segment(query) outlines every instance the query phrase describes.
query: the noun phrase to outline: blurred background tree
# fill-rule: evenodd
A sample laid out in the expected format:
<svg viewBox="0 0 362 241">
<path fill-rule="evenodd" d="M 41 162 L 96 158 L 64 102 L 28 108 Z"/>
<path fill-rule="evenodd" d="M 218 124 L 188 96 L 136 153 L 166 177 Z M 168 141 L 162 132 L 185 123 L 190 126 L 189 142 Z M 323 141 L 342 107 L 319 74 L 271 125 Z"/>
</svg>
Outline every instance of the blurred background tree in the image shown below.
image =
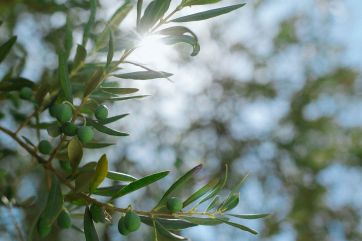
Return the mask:
<svg viewBox="0 0 362 241">
<path fill-rule="evenodd" d="M 222 172 L 224 163 L 229 163 L 233 185 L 241 174 L 251 172 L 250 178 L 242 190 L 240 211 L 263 211 L 274 213 L 263 225 L 255 220 L 254 226 L 263 232 L 261 236 L 251 237 L 225 227 L 194 229 L 187 231 L 194 240 L 294 240 L 299 241 L 362 240 L 362 196 L 359 184 L 362 180 L 361 155 L 360 147 L 362 140 L 360 127 L 362 123 L 361 106 L 361 47 L 362 34 L 358 27 L 362 23 L 357 10 L 362 4 L 357 0 L 340 1 L 312 0 L 297 2 L 275 1 L 251 1 L 242 12 L 223 17 L 222 21 L 207 23 L 190 24 L 196 32 L 201 32 L 200 41 L 203 47 L 200 56 L 190 61 L 187 53 L 179 55 L 167 46 L 159 46 L 150 52 L 140 50 L 136 53 L 152 66 L 161 69 L 167 66 L 174 74 L 173 83 L 162 80 L 150 83 L 138 82 L 145 92 L 153 96 L 140 104 L 135 101 L 121 107 L 132 114 L 121 127 L 131 131 L 131 137 L 122 140 L 110 150 L 116 154 L 111 161 L 116 170 L 128 169 L 141 176 L 160 167 L 175 168 L 181 173 L 200 162 L 204 163 L 208 172 Z M 22 75 L 36 81 L 47 78 L 47 72 L 56 69 L 55 47 L 64 28 L 66 12 L 85 23 L 88 5 L 83 1 L 68 1 L 36 0 L 0 2 L 0 17 L 5 20 L 6 32 L 0 36 L 19 35 L 19 45 L 13 55 L 19 66 L 26 65 Z M 13 159 L 23 154 L 12 148 L 10 141 L 4 138 L 1 142 L 1 166 L 17 170 L 17 176 L 1 176 L 1 192 L 14 192 L 21 181 L 23 186 L 15 195 L 28 195 L 41 186 L 34 170 Z M 11 240 L 16 233 L 7 209 L 1 208 L 0 229 L 2 233 L 0 240 Z M 105 17 L 111 14 L 112 5 L 122 1 L 111 0 L 100 2 L 101 10 L 96 19 L 101 32 Z M 130 196 L 138 205 L 149 207 L 154 201 L 152 195 L 165 188 L 159 185 L 145 201 L 137 198 L 145 193 Z M 34 217 L 35 209 L 13 214 L 19 223 L 29 223 Z M 118 240 L 119 236 L 112 235 L 117 231 L 111 227 L 102 231 L 103 240 Z M 53 240 L 78 240 L 65 231 L 60 235 L 54 234 Z M 149 236 L 140 233 L 127 240 L 139 240 Z M 10 66 L 0 66 L 0 74 L 5 75 Z M 121 30 L 117 36 L 120 45 L 125 43 Z M 14 120 L 20 118 L 14 109 Z M 126 28 L 132 26 L 132 22 L 126 22 Z"/>
</svg>

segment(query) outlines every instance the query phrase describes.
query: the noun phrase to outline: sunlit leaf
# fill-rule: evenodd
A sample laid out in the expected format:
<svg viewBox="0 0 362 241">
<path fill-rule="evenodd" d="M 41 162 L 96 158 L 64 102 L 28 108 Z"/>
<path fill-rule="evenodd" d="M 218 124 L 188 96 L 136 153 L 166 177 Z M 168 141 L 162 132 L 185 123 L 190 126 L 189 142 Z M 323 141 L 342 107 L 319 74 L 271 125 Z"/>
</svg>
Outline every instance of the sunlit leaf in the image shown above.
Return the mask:
<svg viewBox="0 0 362 241">
<path fill-rule="evenodd" d="M 170 6 L 171 0 L 153 0 L 147 7 L 142 18 L 140 20 L 139 28 L 141 32 L 146 31 L 156 24 L 164 15 L 167 11 Z"/>
<path fill-rule="evenodd" d="M 113 195 L 113 199 L 124 196 L 125 195 L 147 186 L 165 177 L 169 174 L 169 171 L 163 171 L 165 172 L 161 172 L 150 175 L 142 178 L 130 183 L 118 192 Z"/>
<path fill-rule="evenodd" d="M 183 2 L 183 6 L 187 6 L 200 5 L 211 4 L 216 3 L 222 1 L 220 0 L 186 0 Z"/>
<path fill-rule="evenodd" d="M 172 76 L 173 74 L 165 72 L 149 71 L 137 71 L 139 72 L 126 73 L 122 74 L 118 74 L 112 75 L 115 77 L 125 79 L 141 80 L 145 80 L 161 78 L 167 78 Z"/>
<path fill-rule="evenodd" d="M 128 174 L 112 171 L 108 171 L 107 178 L 112 180 L 117 181 L 130 182 L 135 181 L 138 179 Z"/>
<path fill-rule="evenodd" d="M 90 192 L 93 192 L 103 181 L 107 175 L 108 171 L 108 160 L 105 154 L 103 154 L 99 160 L 96 169 L 95 174 L 91 183 L 90 188 Z"/>
<path fill-rule="evenodd" d="M 17 37 L 15 36 L 13 37 L 10 38 L 10 39 L 0 46 L 0 64 L 3 61 L 8 54 L 15 43 L 17 39 Z"/>
<path fill-rule="evenodd" d="M 97 40 L 96 47 L 98 49 L 104 48 L 107 42 L 107 37 L 109 36 L 110 32 L 114 32 L 119 26 L 122 22 L 127 16 L 132 9 L 133 5 L 130 0 L 126 0 L 124 4 L 119 7 L 108 22 L 107 23 L 104 29 Z"/>
<path fill-rule="evenodd" d="M 73 137 L 69 143 L 67 148 L 68 154 L 68 158 L 71 164 L 73 172 L 77 169 L 81 160 L 82 160 L 83 154 L 82 144 L 80 142 L 77 137 Z"/>
<path fill-rule="evenodd" d="M 84 232 L 86 241 L 99 241 L 98 235 L 95 228 L 93 221 L 91 217 L 91 215 L 88 205 L 85 209 L 84 218 Z"/>
<path fill-rule="evenodd" d="M 230 6 L 214 9 L 194 14 L 181 17 L 171 20 L 171 22 L 184 22 L 199 21 L 211 18 L 228 13 L 235 10 L 240 8 L 244 6 L 246 4 L 238 4 Z"/>
<path fill-rule="evenodd" d="M 196 56 L 200 51 L 200 46 L 197 40 L 193 36 L 185 35 L 180 35 L 178 36 L 171 36 L 165 37 L 162 39 L 165 44 L 172 45 L 182 43 L 186 43 L 192 46 L 193 48 L 193 52 L 192 50 L 191 56 Z"/>
<path fill-rule="evenodd" d="M 143 0 L 138 0 L 137 3 L 137 26 L 138 28 L 139 24 L 142 12 Z"/>
<path fill-rule="evenodd" d="M 154 208 L 154 210 L 157 210 L 163 207 L 169 198 L 182 187 L 186 184 L 186 182 L 190 180 L 202 167 L 202 165 L 198 165 L 189 171 L 181 177 L 174 183 L 171 186 L 165 193 L 161 199 L 158 203 Z"/>
<path fill-rule="evenodd" d="M 139 89 L 135 88 L 124 88 L 108 87 L 101 87 L 100 90 L 103 91 L 108 92 L 114 94 L 122 94 L 120 95 L 127 94 L 131 94 L 139 91 Z"/>
</svg>

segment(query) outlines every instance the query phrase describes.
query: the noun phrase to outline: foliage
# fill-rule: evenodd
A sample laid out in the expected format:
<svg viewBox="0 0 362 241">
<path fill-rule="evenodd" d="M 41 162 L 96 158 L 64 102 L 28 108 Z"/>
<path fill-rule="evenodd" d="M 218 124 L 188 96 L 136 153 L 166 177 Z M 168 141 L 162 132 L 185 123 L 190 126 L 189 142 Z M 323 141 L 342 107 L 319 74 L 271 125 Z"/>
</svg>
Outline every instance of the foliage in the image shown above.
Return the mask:
<svg viewBox="0 0 362 241">
<path fill-rule="evenodd" d="M 119 101 L 144 98 L 144 95 L 129 95 L 139 91 L 135 88 L 122 88 L 112 78 L 139 80 L 146 80 L 171 77 L 170 73 L 150 69 L 144 65 L 127 62 L 127 58 L 137 49 L 137 39 L 132 39 L 127 46 L 120 47 L 114 38 L 118 27 L 133 7 L 132 1 L 127 1 L 117 9 L 100 34 L 94 40 L 92 37 L 96 22 L 97 0 L 91 0 L 89 5 L 90 11 L 88 22 L 84 23 L 82 43 L 75 46 L 73 36 L 75 22 L 68 16 L 64 29 L 62 39 L 57 47 L 58 61 L 58 69 L 38 83 L 21 77 L 16 66 L 12 66 L 0 83 L 1 100 L 12 104 L 14 109 L 3 115 L 12 117 L 19 124 L 15 132 L 0 125 L 0 131 L 10 137 L 30 154 L 31 158 L 41 166 L 46 173 L 49 189 L 44 207 L 33 227 L 38 231 L 30 233 L 30 239 L 37 235 L 41 238 L 47 237 L 53 228 L 71 228 L 83 232 L 87 241 L 99 240 L 94 222 L 115 223 L 112 219 L 116 213 L 122 213 L 118 226 L 120 233 L 126 235 L 137 230 L 141 222 L 153 228 L 155 239 L 180 240 L 187 239 L 179 234 L 180 230 L 199 225 L 215 225 L 223 223 L 253 234 L 258 234 L 254 230 L 231 220 L 231 218 L 248 219 L 264 218 L 264 214 L 247 215 L 228 213 L 239 204 L 239 192 L 242 181 L 224 198 L 220 198 L 219 193 L 223 190 L 228 174 L 227 167 L 222 178 L 213 178 L 204 186 L 185 199 L 176 196 L 203 167 L 198 165 L 183 175 L 170 186 L 153 209 L 149 211 L 141 211 L 130 205 L 125 208 L 115 207 L 114 201 L 160 180 L 168 175 L 169 171 L 161 171 L 138 179 L 128 174 L 109 170 L 107 154 L 102 155 L 97 162 L 87 162 L 83 156 L 85 148 L 100 149 L 113 144 L 101 142 L 94 134 L 123 137 L 129 134 L 113 129 L 107 125 L 124 118 L 128 114 L 120 114 L 109 118 L 107 105 Z M 143 1 L 138 0 L 137 5 L 137 24 L 138 38 L 158 33 L 163 36 L 160 40 L 172 45 L 182 43 L 189 44 L 192 48 L 192 56 L 199 54 L 200 48 L 197 36 L 189 29 L 183 26 L 164 27 L 169 24 L 203 20 L 222 15 L 240 8 L 243 4 L 214 9 L 176 18 L 172 17 L 187 6 L 210 4 L 219 1 L 182 1 L 174 10 L 170 10 L 171 0 L 154 0 L 143 8 Z M 17 38 L 12 37 L 0 46 L 0 62 L 4 61 L 15 45 Z M 3 204 L 10 206 L 27 207 L 10 194 L 2 193 Z M 144 70 L 133 72 L 124 72 L 120 65 L 130 63 Z M 71 223 L 74 216 L 83 218 L 83 229 Z M 114 180 L 114 185 L 102 186 L 105 179 Z M 19 135 L 22 131 L 36 134 L 37 138 L 31 136 Z M 24 110 L 16 110 L 24 103 L 31 108 Z M 39 140 L 41 135 L 47 129 L 48 138 Z M 70 54 L 75 47 L 75 55 Z M 202 212 L 202 204 L 207 206 Z M 78 215 L 81 210 L 84 214 Z"/>
</svg>

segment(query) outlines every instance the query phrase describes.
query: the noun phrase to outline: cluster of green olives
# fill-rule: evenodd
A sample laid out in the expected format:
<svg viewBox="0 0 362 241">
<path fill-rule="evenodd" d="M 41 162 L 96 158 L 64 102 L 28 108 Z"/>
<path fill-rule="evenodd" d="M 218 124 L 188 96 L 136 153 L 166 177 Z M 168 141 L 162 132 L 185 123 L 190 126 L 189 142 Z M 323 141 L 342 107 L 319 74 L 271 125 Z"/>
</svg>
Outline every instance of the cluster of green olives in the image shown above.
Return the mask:
<svg viewBox="0 0 362 241">
<path fill-rule="evenodd" d="M 54 124 L 47 128 L 48 134 L 52 137 L 57 137 L 63 133 L 67 136 L 77 136 L 79 140 L 83 143 L 89 143 L 93 139 L 94 135 L 92 128 L 88 126 L 79 126 L 72 122 L 73 113 L 73 109 L 69 104 L 65 103 L 59 104 L 54 104 L 49 108 L 49 112 L 51 116 L 57 119 L 60 124 Z M 104 105 L 100 105 L 95 110 L 94 114 L 97 120 L 102 121 L 108 118 L 108 108 Z M 42 140 L 38 145 L 39 152 L 46 155 L 50 154 L 52 147 L 50 141 Z"/>
<path fill-rule="evenodd" d="M 72 226 L 72 222 L 71 217 L 69 211 L 64 208 L 58 216 L 57 219 L 57 223 L 59 227 L 63 229 L 67 229 L 71 227 Z M 45 237 L 50 233 L 52 228 L 41 218 L 40 218 L 38 222 L 38 232 L 41 238 Z"/>
</svg>

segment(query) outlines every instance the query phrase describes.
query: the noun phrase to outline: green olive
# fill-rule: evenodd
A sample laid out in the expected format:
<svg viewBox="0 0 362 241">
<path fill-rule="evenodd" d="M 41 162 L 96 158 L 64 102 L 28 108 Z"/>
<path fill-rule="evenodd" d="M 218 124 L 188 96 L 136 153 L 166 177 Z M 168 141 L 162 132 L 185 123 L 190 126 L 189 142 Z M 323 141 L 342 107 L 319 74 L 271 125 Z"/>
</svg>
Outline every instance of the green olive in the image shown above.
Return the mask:
<svg viewBox="0 0 362 241">
<path fill-rule="evenodd" d="M 105 120 L 108 116 L 108 109 L 105 105 L 101 105 L 97 107 L 95 111 L 95 117 L 99 120 Z"/>
<path fill-rule="evenodd" d="M 32 97 L 33 93 L 31 88 L 29 87 L 23 87 L 20 91 L 20 98 L 21 98 L 25 100 L 30 100 Z"/>
<path fill-rule="evenodd" d="M 75 136 L 77 133 L 78 126 L 73 123 L 69 122 L 67 122 L 62 126 L 62 130 L 65 135 L 70 136 Z"/>
<path fill-rule="evenodd" d="M 174 213 L 174 212 L 178 212 L 182 210 L 183 206 L 182 200 L 180 198 L 174 197 L 172 197 L 168 199 L 167 203 L 167 207 L 169 210 L 170 211 Z"/>
<path fill-rule="evenodd" d="M 45 140 L 43 140 L 39 142 L 38 147 L 39 152 L 46 155 L 50 154 L 52 147 L 49 141 Z"/>
<path fill-rule="evenodd" d="M 101 223 L 105 222 L 105 216 L 104 209 L 101 207 L 97 205 L 93 204 L 92 204 L 90 208 L 90 212 L 93 220 L 98 223 L 99 222 L 103 222 Z"/>
<path fill-rule="evenodd" d="M 59 111 L 60 104 L 57 104 L 56 103 L 52 104 L 49 108 L 49 113 L 51 116 L 56 118 L 56 115 Z"/>
<path fill-rule="evenodd" d="M 129 212 L 127 212 L 125 216 L 125 227 L 131 232 L 137 231 L 139 228 L 141 224 L 141 221 L 139 216 L 135 213 L 131 211 Z"/>
<path fill-rule="evenodd" d="M 43 238 L 47 236 L 51 231 L 51 226 L 47 223 L 41 218 L 40 218 L 37 225 L 38 232 L 40 237 Z"/>
<path fill-rule="evenodd" d="M 66 104 L 60 104 L 59 107 L 56 107 L 55 112 L 55 116 L 59 122 L 64 123 L 70 121 L 72 117 L 72 109 L 70 105 Z"/>
<path fill-rule="evenodd" d="M 125 217 L 121 217 L 118 223 L 118 227 L 119 233 L 125 236 L 127 236 L 130 232 L 127 228 L 125 224 Z"/>
<path fill-rule="evenodd" d="M 61 133 L 61 131 L 59 127 L 55 124 L 53 125 L 52 125 L 47 128 L 47 132 L 49 136 L 54 137 L 56 137 L 60 135 Z"/>
<path fill-rule="evenodd" d="M 62 228 L 66 229 L 71 227 L 72 223 L 72 221 L 69 213 L 65 208 L 59 215 L 57 219 L 57 222 L 60 228 Z"/>
<path fill-rule="evenodd" d="M 79 139 L 82 143 L 86 143 L 90 142 L 93 138 L 94 134 L 92 128 L 87 126 L 81 126 L 83 127 L 79 127 L 77 131 L 77 135 Z"/>
</svg>

